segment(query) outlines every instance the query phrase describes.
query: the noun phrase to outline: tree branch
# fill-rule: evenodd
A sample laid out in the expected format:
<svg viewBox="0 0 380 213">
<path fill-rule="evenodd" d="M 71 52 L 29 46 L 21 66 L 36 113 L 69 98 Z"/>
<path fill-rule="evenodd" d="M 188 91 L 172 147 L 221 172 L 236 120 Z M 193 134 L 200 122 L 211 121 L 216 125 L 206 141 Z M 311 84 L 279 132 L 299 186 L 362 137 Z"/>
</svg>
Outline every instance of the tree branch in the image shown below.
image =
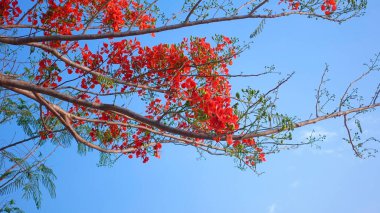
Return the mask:
<svg viewBox="0 0 380 213">
<path fill-rule="evenodd" d="M 99 110 L 106 111 L 114 111 L 120 113 L 140 122 L 170 133 L 180 135 L 186 137 L 204 139 L 213 140 L 216 135 L 203 133 L 191 132 L 165 125 L 154 120 L 148 118 L 130 110 L 129 109 L 120 107 L 115 105 L 107 104 L 95 103 L 84 100 L 81 100 L 69 95 L 63 94 L 51 89 L 47 88 L 40 87 L 23 81 L 11 79 L 7 79 L 5 75 L 0 74 L 0 86 L 10 89 L 17 88 L 28 91 L 45 94 L 59 99 L 65 101 L 87 107 Z M 357 112 L 373 108 L 379 107 L 380 103 L 373 104 L 361 107 L 349 109 L 349 110 L 337 112 L 316 118 L 307 120 L 300 122 L 294 123 L 293 128 L 296 128 L 319 122 L 328 119 L 338 117 Z M 269 135 L 281 132 L 286 130 L 290 130 L 292 127 L 286 128 L 278 127 L 276 128 L 272 128 L 268 130 L 262 131 L 257 131 L 249 133 L 242 135 L 234 135 L 232 139 L 238 140 L 248 138 L 258 137 L 263 136 Z M 224 140 L 226 139 L 224 136 L 220 138 Z"/>
<path fill-rule="evenodd" d="M 270 0 L 264 0 L 264 1 L 260 3 L 255 7 L 254 7 L 248 15 L 252 15 L 253 14 L 261 7 L 269 1 Z"/>
<path fill-rule="evenodd" d="M 4 146 L 0 148 L 0 151 L 2 151 L 11 147 L 16 146 L 23 143 L 39 138 L 41 137 L 38 135 L 34 136 L 33 136 L 29 138 L 21 140 L 17 142 L 12 143 L 8 145 Z M 57 130 L 51 131 L 54 133 L 62 132 L 66 130 L 67 129 L 59 129 L 61 130 Z"/>
<path fill-rule="evenodd" d="M 352 137 L 351 135 L 351 131 L 348 126 L 347 121 L 347 115 L 344 115 L 343 117 L 344 121 L 344 125 L 347 132 L 348 138 L 347 140 L 348 142 L 351 146 L 357 157 L 362 157 L 362 156 L 358 151 L 354 144 L 353 143 Z"/>
<path fill-rule="evenodd" d="M 188 23 L 189 20 L 191 16 L 195 10 L 202 1 L 203 0 L 198 0 L 194 6 L 192 8 L 188 14 L 184 21 L 184 23 Z"/>
<path fill-rule="evenodd" d="M 312 16 L 338 22 L 342 21 L 327 16 L 321 15 L 315 13 L 309 12 L 291 11 L 293 12 L 284 12 L 276 14 L 258 15 L 250 15 L 230 16 L 226 17 L 212 18 L 204 20 L 200 20 L 191 22 L 183 23 L 176 24 L 154 28 L 133 31 L 119 32 L 113 32 L 98 34 L 72 35 L 58 35 L 44 36 L 24 37 L 26 38 L 18 37 L 14 37 L 0 36 L 0 42 L 9 44 L 20 45 L 33 42 L 54 41 L 70 41 L 91 40 L 109 38 L 114 38 L 144 35 L 148 34 L 161 32 L 188 27 L 207 24 L 221 22 L 236 20 L 249 19 L 253 19 L 264 18 L 269 19 L 283 17 L 293 15 Z"/>
</svg>

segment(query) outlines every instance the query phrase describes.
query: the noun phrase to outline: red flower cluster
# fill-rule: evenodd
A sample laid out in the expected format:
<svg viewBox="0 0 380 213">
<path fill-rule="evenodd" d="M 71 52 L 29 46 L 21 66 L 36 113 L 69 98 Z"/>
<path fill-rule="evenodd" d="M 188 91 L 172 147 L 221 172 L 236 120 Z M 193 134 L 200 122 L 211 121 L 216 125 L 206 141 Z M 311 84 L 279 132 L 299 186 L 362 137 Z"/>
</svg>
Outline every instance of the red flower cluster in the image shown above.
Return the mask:
<svg viewBox="0 0 380 213">
<path fill-rule="evenodd" d="M 299 1 L 291 0 L 280 0 L 278 4 L 280 4 L 284 2 L 284 3 L 288 3 L 288 8 L 292 10 L 299 10 L 300 6 L 301 5 Z"/>
<path fill-rule="evenodd" d="M 39 133 L 41 141 L 42 140 L 46 140 L 47 138 L 51 138 L 50 139 L 54 137 L 54 134 L 52 132 L 46 131 L 40 131 Z"/>
<path fill-rule="evenodd" d="M 321 10 L 324 11 L 325 15 L 329 15 L 335 11 L 336 11 L 337 7 L 337 5 L 336 0 L 324 0 L 323 4 L 321 6 Z M 301 5 L 302 4 L 298 1 L 294 0 L 280 0 L 279 3 L 280 4 L 284 2 L 284 3 L 288 3 L 288 8 L 292 10 L 299 10 Z"/>
<path fill-rule="evenodd" d="M 243 147 L 252 147 L 254 150 L 253 154 L 247 155 L 245 157 L 245 163 L 246 165 L 255 166 L 256 163 L 258 162 L 262 162 L 266 161 L 265 157 L 265 153 L 264 153 L 262 148 L 258 147 L 255 140 L 253 138 L 240 140 L 234 140 L 232 139 L 232 135 L 228 135 L 226 139 L 227 140 L 227 144 L 231 146 L 236 149 L 240 149 Z"/>
<path fill-rule="evenodd" d="M 82 20 L 83 10 L 79 7 L 81 6 L 80 1 L 76 1 L 72 0 L 67 1 L 63 4 L 58 4 L 53 0 L 47 0 L 48 8 L 47 13 L 42 14 L 41 21 L 42 26 L 48 29 L 44 31 L 44 35 L 50 35 L 54 33 L 66 35 L 71 35 L 73 30 L 78 31 L 83 28 Z M 29 19 L 30 21 L 33 19 Z"/>
<path fill-rule="evenodd" d="M 19 6 L 18 5 L 18 1 L 16 0 L 0 0 L 0 25 L 2 25 L 5 23 L 9 25 L 14 23 L 15 19 L 15 18 L 19 17 L 22 12 Z"/>
<path fill-rule="evenodd" d="M 75 93 L 76 98 L 100 103 L 99 96 L 95 93 L 125 92 L 138 94 L 146 104 L 146 117 L 158 121 L 168 119 L 173 127 L 181 128 L 194 132 L 206 132 L 215 134 L 215 141 L 225 137 L 228 147 L 238 149 L 243 148 L 253 150 L 251 155 L 244 158 L 246 164 L 253 166 L 258 162 L 265 161 L 265 155 L 253 139 L 233 140 L 232 134 L 239 128 L 238 117 L 231 106 L 230 92 L 231 88 L 227 76 L 229 71 L 227 67 L 232 64 L 232 60 L 235 56 L 234 40 L 221 35 L 214 46 L 203 38 L 193 37 L 176 44 L 160 44 L 152 46 L 142 46 L 138 40 L 134 39 L 113 40 L 103 43 L 98 51 L 92 51 L 88 44 L 80 46 L 80 42 L 64 42 L 56 41 L 43 43 L 57 49 L 68 57 L 72 58 L 78 64 L 90 70 L 76 68 L 66 64 L 67 72 L 74 80 L 70 84 L 77 84 L 78 90 L 92 91 Z M 132 0 L 48 0 L 39 2 L 40 6 L 38 10 L 32 11 L 28 15 L 28 21 L 35 25 L 40 24 L 46 35 L 60 34 L 69 35 L 85 28 L 91 24 L 92 15 L 98 14 L 99 30 L 119 32 L 125 26 L 141 30 L 155 27 L 155 18 L 146 13 L 144 6 Z M 98 119 L 87 128 L 88 139 L 94 142 L 98 141 L 103 146 L 117 150 L 132 148 L 137 149 L 129 158 L 141 158 L 144 163 L 148 161 L 150 156 L 160 157 L 161 143 L 157 142 L 152 145 L 146 146 L 155 139 L 157 129 L 111 112 L 85 109 L 86 107 L 73 105 L 68 112 L 90 119 Z M 54 60 L 47 58 L 42 58 L 39 63 L 35 78 L 38 84 L 44 87 L 56 88 L 62 80 L 62 71 Z M 0 0 L 0 22 L 10 24 L 21 13 L 17 0 Z M 336 0 L 325 0 L 321 8 L 327 16 L 336 10 Z M 300 1 L 292 0 L 280 0 L 286 3 L 291 10 L 298 10 L 302 7 Z M 51 136 L 50 132 L 42 131 L 40 135 L 43 140 Z M 71 125 L 78 127 L 87 121 L 77 120 Z M 105 76 L 112 83 L 107 83 L 107 79 L 103 79 L 98 76 Z M 42 14 L 37 15 L 36 11 L 42 10 Z"/>
<path fill-rule="evenodd" d="M 247 155 L 245 158 L 245 162 L 247 165 L 256 166 L 254 165 L 258 162 L 262 162 L 266 161 L 265 154 L 262 148 L 258 147 L 254 139 L 253 138 L 251 139 L 243 139 L 242 142 L 244 144 L 247 146 L 253 147 L 255 151 L 253 155 Z"/>
<path fill-rule="evenodd" d="M 59 0 L 47 0 L 45 6 L 43 1 L 37 1 L 38 7 L 44 7 L 47 9 L 38 16 L 35 10 L 29 11 L 28 17 L 28 21 L 34 25 L 38 25 L 38 22 L 40 22 L 45 35 L 57 34 L 70 35 L 75 31 L 81 30 L 93 23 L 94 15 L 99 15 L 102 19 L 102 30 L 109 30 L 119 32 L 121 28 L 127 26 L 140 28 L 140 30 L 154 27 L 156 19 L 149 14 L 146 14 L 142 4 L 137 3 L 136 1 L 124 0 L 99 0 L 95 1 L 91 0 L 69 0 L 65 1 Z M 0 19 L 0 24 L 6 23 L 8 24 L 12 24 L 15 18 L 21 14 L 21 9 L 17 6 L 18 4 L 17 0 L 0 0 Z"/>
<path fill-rule="evenodd" d="M 325 15 L 329 15 L 337 9 L 336 0 L 324 0 L 324 2 L 321 6 L 321 10 L 325 12 Z"/>
<path fill-rule="evenodd" d="M 185 39 L 179 44 L 161 44 L 150 47 L 144 47 L 136 40 L 123 40 L 103 44 L 99 51 L 93 53 L 87 45 L 80 48 L 82 57 L 80 63 L 101 74 L 135 84 L 166 91 L 164 95 L 151 100 L 147 105 L 146 116 L 152 119 L 159 119 L 170 109 L 182 107 L 186 113 L 179 112 L 170 115 L 180 128 L 186 128 L 195 131 L 213 131 L 220 136 L 231 133 L 238 128 L 238 117 L 233 113 L 230 97 L 230 86 L 227 78 L 222 75 L 228 74 L 227 64 L 230 64 L 235 52 L 232 40 L 223 36 L 214 48 L 205 38 L 193 38 L 189 40 Z M 113 124 L 95 123 L 89 134 L 92 141 L 100 140 L 105 146 L 109 146 L 113 149 L 122 150 L 131 146 L 137 148 L 134 154 L 127 157 L 143 158 L 144 163 L 148 161 L 148 151 L 146 146 L 151 140 L 150 133 L 142 127 L 148 127 L 140 123 L 138 128 L 134 131 L 123 126 L 117 126 Z M 107 93 L 111 91 L 112 85 L 105 85 L 92 75 L 85 75 L 85 71 L 78 69 L 68 69 L 68 73 L 80 77 L 80 87 L 85 90 L 94 89 L 100 86 L 102 93 Z M 128 123 L 125 117 L 117 116 L 107 112 L 90 111 L 82 107 L 73 106 L 69 112 L 81 115 L 91 112 L 100 120 L 105 121 Z M 123 91 L 138 92 L 138 94 L 145 97 L 145 89 L 127 86 L 117 88 Z M 97 96 L 81 93 L 77 98 L 88 100 L 96 100 L 100 102 Z M 153 156 L 160 157 L 159 152 L 162 146 L 157 144 L 152 148 Z M 41 63 L 41 69 L 47 69 L 52 62 L 45 59 Z M 108 136 L 98 139 L 100 133 Z M 125 141 L 119 145 L 114 142 L 120 140 Z M 74 126 L 81 125 L 78 121 Z M 99 64 L 104 64 L 100 68 Z"/>
<path fill-rule="evenodd" d="M 158 98 L 153 100 L 148 104 L 146 112 L 153 118 L 157 118 L 171 107 L 176 106 L 185 106 L 191 108 L 191 112 L 188 112 L 185 116 L 193 120 L 193 124 L 200 128 L 214 131 L 219 134 L 223 134 L 234 131 L 238 126 L 236 117 L 230 105 L 230 86 L 227 79 L 219 74 L 229 74 L 226 63 L 230 63 L 234 53 L 231 40 L 224 36 L 221 42 L 216 47 L 212 47 L 204 38 L 192 38 L 189 42 L 186 38 L 182 43 L 175 45 L 161 44 L 151 47 L 142 47 L 138 41 L 134 40 L 123 40 L 103 45 L 99 53 L 92 53 L 87 46 L 82 48 L 83 64 L 95 69 L 97 64 L 102 63 L 103 58 L 108 58 L 106 70 L 115 64 L 119 66 L 112 77 L 136 84 L 148 86 L 155 89 L 163 89 L 167 91 L 164 97 L 165 101 Z M 89 84 L 91 88 L 100 83 L 90 77 L 82 81 L 82 88 L 87 89 Z M 128 87 L 131 91 L 137 91 L 135 87 L 124 86 L 121 91 L 125 91 Z M 138 92 L 142 97 L 145 93 L 145 90 L 139 88 Z M 190 124 L 181 122 L 181 127 L 190 127 Z M 108 57 L 100 57 L 105 53 Z M 178 115 L 173 118 L 178 120 Z M 98 69 L 98 72 L 106 72 Z"/>
<path fill-rule="evenodd" d="M 59 74 L 58 64 L 52 62 L 50 59 L 45 58 L 41 60 L 40 61 L 38 70 L 39 74 L 35 76 L 35 80 L 44 87 L 55 87 L 58 85 L 57 83 L 62 81 L 62 77 Z"/>
</svg>

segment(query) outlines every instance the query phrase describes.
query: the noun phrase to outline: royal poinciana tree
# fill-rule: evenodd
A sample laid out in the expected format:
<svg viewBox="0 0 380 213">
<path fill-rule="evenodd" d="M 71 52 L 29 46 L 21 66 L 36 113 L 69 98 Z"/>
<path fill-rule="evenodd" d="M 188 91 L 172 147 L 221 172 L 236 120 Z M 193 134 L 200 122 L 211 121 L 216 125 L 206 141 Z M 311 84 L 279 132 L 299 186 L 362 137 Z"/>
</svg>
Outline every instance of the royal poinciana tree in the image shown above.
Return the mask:
<svg viewBox="0 0 380 213">
<path fill-rule="evenodd" d="M 11 123 L 21 126 L 28 138 L 21 141 L 10 141 L 2 144 L 1 155 L 0 194 L 6 194 L 22 186 L 26 198 L 32 197 L 39 207 L 40 195 L 39 183 L 44 184 L 54 197 L 54 173 L 43 164 L 51 154 L 36 157 L 36 152 L 48 142 L 58 147 L 68 145 L 72 140 L 76 141 L 80 152 L 95 149 L 101 153 L 101 164 L 109 164 L 121 156 L 140 159 L 145 164 L 153 157 L 159 158 L 161 150 L 168 144 L 189 146 L 212 155 L 232 156 L 241 168 L 251 168 L 255 170 L 257 164 L 266 160 L 264 156 L 287 148 L 315 142 L 322 138 L 312 137 L 305 143 L 291 142 L 293 129 L 328 119 L 342 117 L 343 124 L 347 131 L 346 139 L 356 156 L 363 157 L 372 152 L 363 144 L 375 138 L 359 141 L 361 129 L 359 121 L 355 119 L 358 129 L 357 133 L 347 120 L 354 119 L 360 114 L 380 106 L 377 100 L 380 88 L 375 89 L 372 99 L 366 103 L 354 102 L 357 97 L 353 84 L 379 69 L 376 56 L 368 66 L 368 70 L 348 85 L 344 94 L 337 99 L 336 108 L 326 113 L 324 106 L 334 98 L 325 88 L 327 68 L 322 77 L 317 91 L 315 108 L 311 111 L 313 116 L 304 120 L 276 112 L 277 91 L 292 75 L 286 77 L 270 90 L 261 92 L 260 88 L 248 88 L 231 95 L 230 77 L 256 77 L 273 72 L 273 68 L 268 67 L 266 72 L 231 75 L 229 69 L 234 59 L 248 47 L 249 43 L 241 43 L 236 39 L 217 34 L 213 38 L 197 37 L 186 37 L 180 43 L 151 45 L 141 43 L 140 36 L 149 36 L 153 41 L 157 33 L 195 26 L 244 19 L 260 19 L 260 23 L 251 35 L 252 39 L 262 31 L 265 20 L 297 15 L 327 20 L 340 23 L 361 14 L 366 6 L 366 0 L 283 0 L 279 1 L 259 0 L 242 1 L 194 0 L 184 0 L 181 7 L 176 10 L 163 8 L 160 1 L 118 0 L 22 0 L 0 0 L 0 39 L 1 57 L 0 88 L 1 95 L 0 124 Z M 27 146 L 28 150 L 24 154 L 13 150 L 18 146 Z"/>
</svg>

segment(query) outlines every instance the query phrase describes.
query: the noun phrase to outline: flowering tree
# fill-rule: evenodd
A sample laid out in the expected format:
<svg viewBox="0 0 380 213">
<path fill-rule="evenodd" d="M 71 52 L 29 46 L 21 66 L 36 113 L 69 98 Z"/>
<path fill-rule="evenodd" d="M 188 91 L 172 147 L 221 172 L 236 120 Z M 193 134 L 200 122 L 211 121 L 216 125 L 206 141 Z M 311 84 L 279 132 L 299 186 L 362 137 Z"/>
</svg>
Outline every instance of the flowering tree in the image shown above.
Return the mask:
<svg viewBox="0 0 380 213">
<path fill-rule="evenodd" d="M 38 187 L 40 181 L 54 195 L 53 172 L 43 164 L 50 154 L 39 159 L 30 157 L 48 140 L 57 146 L 66 146 L 73 139 L 77 142 L 80 153 L 94 148 L 101 153 L 101 164 L 108 164 L 122 154 L 130 158 L 140 158 L 144 164 L 152 157 L 159 158 L 163 144 L 170 144 L 190 146 L 213 155 L 232 156 L 241 168 L 255 168 L 257 164 L 265 161 L 265 155 L 278 152 L 281 148 L 313 143 L 321 138 L 311 137 L 307 143 L 283 143 L 292 138 L 291 133 L 293 129 L 336 117 L 342 117 L 347 131 L 347 140 L 357 156 L 362 157 L 368 150 L 362 144 L 371 140 L 359 141 L 359 136 L 347 125 L 347 120 L 361 113 L 380 106 L 377 100 L 380 90 L 378 86 L 370 103 L 366 105 L 351 102 L 355 97 L 352 85 L 377 69 L 378 57 L 372 60 L 367 72 L 351 83 L 332 112 L 325 112 L 323 105 L 333 99 L 324 87 L 326 70 L 317 91 L 314 117 L 301 121 L 277 112 L 275 103 L 277 91 L 291 76 L 286 77 L 266 93 L 248 87 L 233 96 L 229 79 L 233 77 L 255 77 L 273 72 L 271 66 L 265 73 L 233 75 L 228 73 L 234 59 L 246 49 L 249 44 L 242 44 L 236 39 L 217 34 L 212 38 L 194 37 L 184 38 L 181 42 L 174 44 L 143 45 L 139 36 L 149 35 L 154 40 L 156 33 L 194 26 L 243 19 L 261 19 L 262 21 L 250 37 L 255 37 L 263 29 L 264 20 L 296 15 L 319 18 L 339 23 L 361 14 L 366 5 L 366 0 L 281 0 L 273 3 L 268 0 L 254 1 L 184 0 L 181 8 L 172 15 L 162 8 L 159 1 L 107 0 L 32 0 L 21 3 L 16 0 L 0 0 L 1 57 L 3 65 L 0 74 L 1 104 L 0 108 L 1 124 L 12 120 L 21 127 L 29 138 L 2 146 L 1 153 L 3 164 L 0 180 L 0 193 L 7 193 L 25 184 L 30 188 L 24 188 L 26 198 L 33 197 L 38 207 L 41 194 Z M 12 148 L 33 140 L 33 145 L 22 157 L 12 152 Z M 135 104 L 128 105 L 132 98 Z M 357 126 L 361 132 L 359 121 Z"/>
</svg>

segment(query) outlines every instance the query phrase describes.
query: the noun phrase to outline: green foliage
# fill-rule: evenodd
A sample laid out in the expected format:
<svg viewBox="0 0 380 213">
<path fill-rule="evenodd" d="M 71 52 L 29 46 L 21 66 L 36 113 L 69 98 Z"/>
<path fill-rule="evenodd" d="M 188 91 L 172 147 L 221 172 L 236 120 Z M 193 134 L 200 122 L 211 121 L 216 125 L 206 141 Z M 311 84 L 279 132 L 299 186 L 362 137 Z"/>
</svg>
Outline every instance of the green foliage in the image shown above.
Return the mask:
<svg viewBox="0 0 380 213">
<path fill-rule="evenodd" d="M 358 9 L 362 9 L 366 8 L 367 4 L 367 0 L 347 0 L 347 3 L 353 7 L 353 8 Z"/>
<path fill-rule="evenodd" d="M 14 159 L 10 157 L 9 159 L 20 165 L 18 170 L 9 171 L 1 175 L 4 182 L 0 187 L 0 195 L 4 195 L 9 194 L 19 189 L 21 189 L 23 193 L 22 197 L 26 199 L 33 199 L 37 208 L 41 208 L 41 203 L 42 195 L 40 186 L 42 185 L 49 193 L 53 199 L 56 195 L 55 190 L 55 186 L 54 181 L 56 177 L 51 169 L 44 164 L 42 162 L 38 161 L 30 165 L 26 162 L 18 159 Z"/>
<path fill-rule="evenodd" d="M 100 84 L 104 85 L 105 88 L 108 88 L 114 85 L 114 81 L 111 79 L 105 76 L 103 76 L 99 75 L 98 77 L 97 75 L 97 80 Z"/>
<path fill-rule="evenodd" d="M 24 211 L 18 207 L 17 208 L 15 201 L 13 200 L 11 200 L 7 202 L 0 208 L 0 213 L 24 213 Z"/>
<path fill-rule="evenodd" d="M 111 167 L 115 162 L 114 158 L 113 160 L 113 155 L 112 155 L 109 153 L 100 153 L 100 156 L 99 161 L 97 165 L 100 167 L 107 166 L 107 167 Z"/>
<path fill-rule="evenodd" d="M 72 135 L 67 131 L 63 131 L 61 132 L 55 133 L 54 137 L 50 140 L 54 145 L 58 145 L 64 147 L 64 148 L 70 146 L 71 144 L 72 139 Z"/>
<path fill-rule="evenodd" d="M 265 23 L 267 22 L 265 20 L 267 19 L 262 19 L 259 24 L 254 31 L 250 34 L 250 38 L 255 38 L 263 31 Z"/>
</svg>

